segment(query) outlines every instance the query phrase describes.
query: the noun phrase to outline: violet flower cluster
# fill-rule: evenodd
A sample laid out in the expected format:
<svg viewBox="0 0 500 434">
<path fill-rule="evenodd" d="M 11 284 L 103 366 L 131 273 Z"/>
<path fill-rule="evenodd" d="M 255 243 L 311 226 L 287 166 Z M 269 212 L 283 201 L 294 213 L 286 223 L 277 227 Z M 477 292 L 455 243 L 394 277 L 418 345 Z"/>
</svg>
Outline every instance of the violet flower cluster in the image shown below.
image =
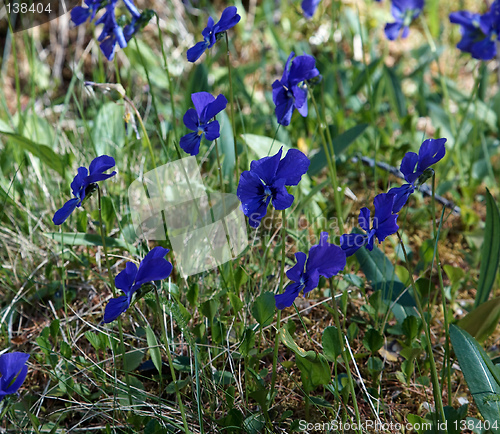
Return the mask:
<svg viewBox="0 0 500 434">
<path fill-rule="evenodd" d="M 240 21 L 241 17 L 237 12 L 237 8 L 234 6 L 230 6 L 225 9 L 222 14 L 219 22 L 215 23 L 212 17 L 208 17 L 208 22 L 206 28 L 201 32 L 204 39 L 196 44 L 187 51 L 187 59 L 191 62 L 198 60 L 205 51 L 213 46 L 224 34 L 228 30 L 236 25 Z"/>
<path fill-rule="evenodd" d="M 320 76 L 319 70 L 315 67 L 315 61 L 314 57 L 307 55 L 298 56 L 294 58 L 294 51 L 288 57 L 281 80 L 277 80 L 272 84 L 273 94 L 273 101 L 276 106 L 275 113 L 279 124 L 285 126 L 289 125 L 295 108 L 305 118 L 308 113 L 307 97 L 308 81 Z"/>
<path fill-rule="evenodd" d="M 125 48 L 132 37 L 141 30 L 149 22 L 154 12 L 150 10 L 146 10 L 141 13 L 136 7 L 133 0 L 122 0 L 131 16 L 130 22 L 125 15 L 121 15 L 117 21 L 116 15 L 116 7 L 119 0 L 85 0 L 84 4 L 88 7 L 77 6 L 71 10 L 71 19 L 76 26 L 83 24 L 88 20 L 93 21 L 100 10 L 105 8 L 105 13 L 94 23 L 97 25 L 103 24 L 103 28 L 99 37 L 100 47 L 103 53 L 108 60 L 112 60 L 116 52 L 117 45 L 121 48 Z M 118 23 L 126 22 L 125 25 Z"/>
<path fill-rule="evenodd" d="M 297 186 L 302 176 L 306 173 L 310 163 L 309 159 L 300 151 L 296 149 L 290 149 L 282 160 L 282 147 L 276 155 L 269 157 L 264 157 L 256 161 L 252 161 L 250 171 L 244 171 L 241 175 L 236 194 L 242 203 L 241 209 L 248 218 L 251 227 L 258 227 L 262 218 L 266 215 L 269 202 L 277 210 L 283 210 L 288 208 L 293 204 L 294 196 L 287 192 L 286 186 Z"/>
<path fill-rule="evenodd" d="M 115 166 L 115 161 L 111 156 L 103 155 L 96 158 L 92 161 L 88 170 L 84 167 L 78 168 L 78 172 L 71 184 L 72 193 L 75 197 L 66 202 L 55 214 L 52 221 L 56 225 L 61 225 L 77 207 L 81 206 L 84 200 L 88 198 L 92 193 L 98 187 L 96 183 L 107 179 L 115 175 L 116 170 L 109 174 L 103 173 Z"/>
<path fill-rule="evenodd" d="M 180 140 L 179 145 L 183 150 L 191 155 L 198 155 L 200 144 L 203 137 L 208 141 L 212 141 L 220 137 L 220 126 L 217 120 L 214 119 L 216 115 L 226 108 L 227 100 L 223 95 L 218 95 L 216 99 L 210 93 L 204 92 L 198 92 L 191 95 L 192 102 L 195 108 L 188 109 L 183 118 L 185 126 L 194 132 L 184 135 Z"/>
<path fill-rule="evenodd" d="M 392 0 L 391 11 L 395 21 L 391 23 L 387 23 L 385 27 L 385 34 L 389 40 L 396 40 L 400 34 L 402 38 L 406 38 L 409 33 L 409 25 L 419 16 L 423 9 L 424 5 L 424 0 Z"/>
<path fill-rule="evenodd" d="M 445 156 L 445 138 L 439 139 L 428 139 L 423 142 L 418 153 L 410 152 L 406 153 L 402 160 L 400 169 L 407 183 L 400 187 L 391 188 L 388 193 L 379 194 L 374 199 L 374 214 L 372 219 L 370 210 L 365 207 L 361 209 L 358 219 L 358 223 L 362 231 L 358 230 L 349 234 L 343 234 L 340 238 L 340 244 L 347 256 L 351 256 L 360 248 L 364 246 L 369 250 L 373 250 L 375 238 L 381 243 L 388 236 L 396 233 L 399 228 L 397 223 L 398 213 L 406 203 L 409 197 L 421 183 L 428 179 L 430 167 Z"/>
<path fill-rule="evenodd" d="M 125 295 L 114 298 L 109 301 L 105 308 L 103 323 L 110 323 L 116 319 L 130 307 L 132 297 L 140 288 L 149 283 L 165 279 L 169 276 L 172 270 L 172 264 L 164 258 L 169 251 L 169 249 L 157 246 L 148 253 L 140 263 L 139 268 L 132 262 L 128 262 L 125 269 L 118 274 L 115 279 L 115 286 L 122 291 Z"/>
<path fill-rule="evenodd" d="M 496 57 L 497 49 L 497 44 L 500 39 L 500 0 L 495 0 L 488 11 L 483 14 L 467 11 L 465 10 L 451 13 L 449 17 L 451 23 L 460 25 L 460 29 L 462 37 L 457 46 L 461 51 L 470 53 L 472 57 L 481 60 L 490 60 Z"/>
<path fill-rule="evenodd" d="M 297 261 L 296 265 L 286 272 L 287 277 L 293 282 L 287 285 L 283 294 L 279 294 L 275 295 L 275 301 L 277 309 L 283 309 L 291 306 L 302 290 L 304 296 L 318 286 L 320 275 L 328 278 L 332 277 L 344 269 L 346 262 L 346 255 L 341 248 L 333 244 L 327 242 L 328 236 L 328 232 L 322 232 L 320 238 L 319 244 L 312 246 L 309 251 L 308 255 L 302 252 L 294 253 Z"/>
</svg>

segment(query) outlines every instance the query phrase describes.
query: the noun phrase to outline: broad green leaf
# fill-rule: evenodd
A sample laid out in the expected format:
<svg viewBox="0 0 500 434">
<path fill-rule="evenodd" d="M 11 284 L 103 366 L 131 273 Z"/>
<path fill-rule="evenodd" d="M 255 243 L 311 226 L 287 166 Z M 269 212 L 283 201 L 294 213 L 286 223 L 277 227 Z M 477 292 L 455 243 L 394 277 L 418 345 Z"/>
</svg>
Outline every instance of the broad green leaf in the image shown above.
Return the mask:
<svg viewBox="0 0 500 434">
<path fill-rule="evenodd" d="M 271 324 L 274 318 L 275 307 L 275 303 L 274 294 L 271 292 L 265 292 L 258 297 L 257 297 L 252 308 L 252 315 L 257 321 L 261 327 L 265 327 Z"/>
<path fill-rule="evenodd" d="M 413 297 L 407 292 L 403 293 L 405 286 L 397 276 L 392 263 L 378 247 L 374 246 L 373 250 L 369 251 L 363 247 L 356 252 L 356 256 L 362 270 L 371 284 L 374 290 L 383 290 L 383 299 L 395 301 L 398 298 L 398 303 L 403 306 L 416 306 Z"/>
<path fill-rule="evenodd" d="M 338 356 L 342 354 L 344 346 L 343 347 L 343 342 L 340 341 L 338 331 L 335 326 L 330 326 L 325 328 L 322 337 L 323 352 L 327 359 L 332 362 L 336 360 Z"/>
<path fill-rule="evenodd" d="M 353 127 L 336 137 L 332 139 L 332 143 L 335 154 L 337 157 L 343 153 L 359 136 L 361 136 L 369 125 L 364 123 Z M 311 161 L 307 174 L 311 177 L 317 175 L 327 164 L 326 156 L 323 148 L 321 148 L 318 153 L 315 154 Z"/>
<path fill-rule="evenodd" d="M 209 321 L 213 321 L 219 307 L 219 303 L 218 300 L 212 298 L 201 304 L 200 309 L 203 315 L 209 319 Z"/>
<path fill-rule="evenodd" d="M 317 386 L 330 384 L 331 378 L 331 371 L 330 366 L 327 360 L 324 356 L 313 351 L 307 351 L 305 357 L 301 357 L 300 355 L 296 355 L 296 363 L 301 372 L 301 377 L 304 389 L 307 392 L 314 390 Z"/>
<path fill-rule="evenodd" d="M 8 137 L 13 142 L 19 146 L 24 150 L 32 154 L 41 160 L 44 164 L 57 172 L 61 175 L 63 175 L 66 168 L 69 163 L 67 156 L 61 156 L 55 153 L 51 148 L 46 145 L 36 143 L 18 134 L 5 132 L 0 132 L 2 134 Z"/>
<path fill-rule="evenodd" d="M 107 102 L 101 107 L 94 120 L 94 124 L 91 132 L 93 141 L 97 155 L 101 155 L 105 154 L 110 155 L 116 153 L 116 148 L 122 148 L 125 143 L 125 132 L 124 105 L 113 102 Z"/>
<path fill-rule="evenodd" d="M 478 307 L 474 309 L 458 322 L 457 325 L 475 338 L 478 342 L 482 342 L 494 332 L 500 320 L 500 297 L 497 297 L 482 304 Z"/>
<path fill-rule="evenodd" d="M 102 239 L 100 235 L 96 234 L 62 232 L 62 233 L 53 232 L 45 233 L 43 235 L 57 242 L 66 244 L 67 245 L 92 246 L 102 246 Z M 135 246 L 129 244 L 122 238 L 117 238 L 105 237 L 106 246 L 109 248 L 119 248 L 127 250 L 133 254 L 137 254 L 137 250 Z"/>
<path fill-rule="evenodd" d="M 146 336 L 150 354 L 152 360 L 158 372 L 161 373 L 162 371 L 162 365 L 161 354 L 156 337 L 153 331 L 150 326 L 146 326 Z"/>
<path fill-rule="evenodd" d="M 488 299 L 495 280 L 496 275 L 500 259 L 500 216 L 498 208 L 493 198 L 488 189 L 486 191 L 486 205 L 487 209 L 486 220 L 486 224 L 484 232 L 484 238 L 481 256 L 480 274 L 474 307 L 477 307 Z"/>
<path fill-rule="evenodd" d="M 406 100 L 401 87 L 401 82 L 398 77 L 393 68 L 389 68 L 388 66 L 384 65 L 384 72 L 385 74 L 387 87 L 393 100 L 395 106 L 399 117 L 402 118 L 407 115 L 406 104 Z"/>
<path fill-rule="evenodd" d="M 372 354 L 378 351 L 382 347 L 384 343 L 384 339 L 382 335 L 375 329 L 372 328 L 367 330 L 363 339 L 363 344 Z"/>
<path fill-rule="evenodd" d="M 465 331 L 454 325 L 450 326 L 450 338 L 461 369 L 470 391 L 481 414 L 485 420 L 490 422 L 493 427 L 493 422 L 500 420 L 500 390 L 499 373 L 497 368 L 493 364 L 486 353 L 473 337 Z M 500 428 L 491 429 L 495 433 L 500 433 Z"/>
<path fill-rule="evenodd" d="M 130 372 L 134 371 L 140 365 L 144 355 L 142 351 L 140 350 L 133 350 L 135 351 L 128 352 L 125 354 L 124 359 L 124 370 Z"/>
</svg>

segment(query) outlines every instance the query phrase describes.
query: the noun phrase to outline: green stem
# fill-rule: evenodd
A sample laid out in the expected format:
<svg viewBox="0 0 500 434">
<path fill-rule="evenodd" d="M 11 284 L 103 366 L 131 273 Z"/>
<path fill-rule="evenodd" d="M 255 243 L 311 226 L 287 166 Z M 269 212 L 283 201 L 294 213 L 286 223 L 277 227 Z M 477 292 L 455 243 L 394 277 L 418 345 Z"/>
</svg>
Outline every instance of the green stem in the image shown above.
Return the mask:
<svg viewBox="0 0 500 434">
<path fill-rule="evenodd" d="M 183 406 L 179 388 L 177 382 L 175 371 L 173 365 L 173 361 L 169 346 L 165 324 L 161 316 L 160 312 L 163 312 L 163 305 L 160 301 L 160 298 L 158 293 L 158 289 L 155 284 L 155 288 L 154 290 L 156 302 L 158 309 L 158 318 L 161 324 L 162 339 L 164 343 L 166 349 L 167 357 L 171 375 L 173 380 L 177 399 L 179 406 L 184 427 L 185 434 L 189 434 L 190 432 L 187 422 L 185 411 Z"/>
<path fill-rule="evenodd" d="M 232 79 L 230 57 L 230 53 L 229 49 L 228 36 L 226 31 L 225 34 L 227 53 L 227 61 L 229 81 L 230 93 L 230 114 L 232 126 L 234 143 L 235 165 L 236 179 L 238 182 L 239 176 L 239 172 L 238 155 L 236 134 L 235 123 L 235 118 L 234 99 Z"/>
<path fill-rule="evenodd" d="M 423 308 L 420 300 L 420 296 L 416 287 L 407 253 L 399 231 L 397 233 L 400 244 L 402 248 L 411 283 L 418 311 L 424 325 L 424 329 L 426 340 L 428 357 L 429 357 L 431 372 L 431 379 L 433 386 L 433 392 L 437 414 L 442 422 L 446 421 L 442 399 L 440 391 L 440 385 L 435 361 L 432 348 L 430 329 L 430 325 L 426 320 Z M 448 432 L 445 428 L 444 433 Z"/>
<path fill-rule="evenodd" d="M 281 310 L 278 309 L 277 316 L 277 322 L 275 342 L 273 357 L 272 377 L 271 382 L 271 387 L 270 398 L 271 404 L 274 400 L 274 396 L 275 386 L 277 375 L 277 363 L 280 340 L 281 316 Z M 280 278 L 279 289 L 278 294 L 282 294 L 283 290 L 284 278 L 285 273 L 284 272 L 286 256 L 286 230 L 285 209 L 282 212 L 282 225 L 281 229 L 282 243 L 282 254 L 281 263 Z"/>
<path fill-rule="evenodd" d="M 343 216 L 341 198 L 338 187 L 338 182 L 335 157 L 331 136 L 325 121 L 322 120 L 318 106 L 314 97 L 313 92 L 310 92 L 311 97 L 320 125 L 320 129 L 319 129 L 323 144 L 323 148 L 325 153 L 330 171 L 332 184 L 334 191 L 334 197 L 336 209 L 339 219 L 339 223 L 341 234 L 343 230 Z M 328 143 L 323 130 L 327 130 L 327 134 L 329 138 Z M 328 149 L 330 144 L 330 150 Z"/>
<path fill-rule="evenodd" d="M 338 311 L 338 308 L 335 296 L 332 294 L 333 311 L 334 315 L 334 319 L 339 339 L 339 341 L 343 343 L 342 354 L 348 377 L 348 381 L 353 402 L 356 419 L 357 426 L 360 427 L 361 425 L 361 419 L 358 405 L 354 385 L 354 383 L 349 363 L 350 363 L 350 358 L 345 349 L 345 339 L 347 339 L 346 335 L 345 338 L 342 332 Z M 333 279 L 330 279 L 330 288 L 333 288 Z M 357 429 L 360 434 L 362 433 L 361 429 Z"/>
</svg>

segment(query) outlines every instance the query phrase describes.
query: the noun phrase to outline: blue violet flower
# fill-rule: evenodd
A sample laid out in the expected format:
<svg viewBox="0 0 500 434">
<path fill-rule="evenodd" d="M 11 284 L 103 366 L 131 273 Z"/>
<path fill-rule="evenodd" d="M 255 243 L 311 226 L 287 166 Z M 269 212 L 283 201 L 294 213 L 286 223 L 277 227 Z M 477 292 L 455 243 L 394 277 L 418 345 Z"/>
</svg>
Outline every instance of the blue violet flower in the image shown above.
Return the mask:
<svg viewBox="0 0 500 434">
<path fill-rule="evenodd" d="M 281 80 L 277 80 L 272 84 L 273 92 L 273 101 L 276 105 L 275 112 L 277 120 L 280 125 L 286 126 L 290 124 L 291 118 L 295 107 L 304 118 L 308 115 L 307 95 L 307 81 L 319 76 L 319 72 L 315 66 L 315 61 L 314 57 L 307 55 L 296 56 L 292 61 L 294 55 L 293 51 L 288 58 L 285 67 Z"/>
<path fill-rule="evenodd" d="M 449 15 L 450 23 L 459 24 L 462 38 L 456 47 L 464 52 L 470 53 L 472 57 L 481 60 L 490 60 L 496 57 L 497 49 L 497 41 L 500 40 L 500 1 L 495 1 L 492 5 L 489 11 L 484 14 L 473 13 L 468 11 L 462 11 L 454 12 Z"/>
<path fill-rule="evenodd" d="M 113 321 L 130 307 L 133 294 L 142 286 L 148 283 L 165 279 L 169 276 L 172 270 L 172 264 L 163 257 L 169 252 L 169 249 L 157 246 L 148 253 L 140 263 L 139 268 L 132 262 L 128 262 L 125 269 L 118 274 L 115 279 L 115 286 L 123 291 L 125 295 L 111 299 L 106 306 L 104 316 L 102 323 L 109 323 Z"/>
<path fill-rule="evenodd" d="M 321 0 L 303 0 L 301 4 L 301 7 L 303 11 L 304 15 L 307 19 L 311 19 L 316 11 L 317 7 L 318 7 Z"/>
<path fill-rule="evenodd" d="M 342 270 L 343 270 L 346 264 L 346 255 L 341 248 L 333 244 L 327 242 L 328 236 L 328 232 L 322 232 L 320 238 L 319 244 L 311 247 L 309 253 L 306 264 L 306 254 L 302 252 L 294 253 L 297 261 L 296 265 L 286 272 L 287 277 L 294 282 L 287 285 L 283 294 L 276 294 L 275 299 L 276 307 L 281 310 L 292 305 L 294 301 L 301 291 L 303 291 L 304 296 L 318 286 L 320 275 L 328 278 L 332 277 Z"/>
<path fill-rule="evenodd" d="M 212 120 L 216 115 L 226 108 L 227 100 L 222 94 L 216 98 L 209 93 L 205 92 L 200 92 L 190 95 L 195 108 L 188 109 L 183 118 L 184 123 L 186 127 L 194 132 L 184 135 L 180 140 L 179 144 L 182 149 L 191 155 L 198 155 L 202 137 L 209 141 L 212 141 L 220 137 L 220 126 L 217 120 Z"/>
<path fill-rule="evenodd" d="M 398 38 L 400 34 L 402 38 L 406 38 L 409 33 L 409 26 L 413 20 L 414 20 L 419 16 L 423 9 L 424 5 L 424 0 L 392 0 L 391 13 L 395 19 L 395 23 L 387 23 L 385 27 L 385 34 L 389 40 L 394 40 Z"/>
<path fill-rule="evenodd" d="M 374 199 L 374 206 L 375 210 L 372 225 L 370 225 L 370 218 L 371 214 L 369 209 L 365 207 L 361 208 L 358 220 L 358 225 L 367 233 L 363 234 L 357 233 L 345 234 L 340 237 L 340 245 L 342 249 L 348 257 L 354 254 L 360 247 L 365 246 L 369 251 L 373 250 L 374 240 L 376 236 L 380 244 L 387 236 L 394 234 L 399 228 L 396 222 L 398 215 L 392 212 L 394 204 L 395 198 L 394 194 L 383 193 L 378 195 Z"/>
<path fill-rule="evenodd" d="M 56 225 L 60 225 L 66 220 L 76 207 L 80 207 L 85 198 L 89 196 L 97 187 L 96 183 L 99 181 L 105 180 L 115 175 L 116 170 L 109 174 L 102 173 L 115 166 L 115 161 L 111 156 L 103 155 L 94 159 L 90 164 L 89 171 L 84 167 L 80 167 L 76 176 L 75 176 L 71 185 L 72 192 L 75 197 L 66 202 L 61 209 L 56 212 L 53 218 L 53 223 Z"/>
<path fill-rule="evenodd" d="M 28 369 L 26 363 L 30 356 L 27 354 L 20 352 L 13 352 L 11 353 L 6 353 L 0 356 L 0 372 L 1 376 L 0 381 L 0 401 L 2 401 L 5 396 L 16 393 L 25 380 L 27 375 Z"/>
<path fill-rule="evenodd" d="M 236 25 L 240 21 L 241 17 L 237 12 L 237 8 L 234 6 L 230 6 L 224 10 L 218 23 L 215 24 L 213 18 L 209 16 L 207 27 L 202 31 L 203 41 L 197 43 L 187 51 L 187 58 L 189 62 L 194 62 L 199 59 L 206 49 L 210 48 L 222 37 L 225 32 Z"/>
<path fill-rule="evenodd" d="M 431 166 L 443 158 L 445 154 L 445 146 L 446 138 L 428 139 L 423 142 L 419 150 L 418 156 L 415 152 L 407 152 L 403 158 L 401 163 L 400 170 L 404 176 L 404 178 L 408 183 L 398 187 L 391 188 L 387 193 L 396 195 L 392 212 L 397 214 L 406 203 L 409 197 L 415 190 L 416 186 L 424 182 L 421 178 L 425 171 Z"/>
<path fill-rule="evenodd" d="M 300 151 L 296 149 L 290 149 L 281 161 L 282 147 L 276 155 L 268 157 L 264 157 L 256 161 L 252 161 L 250 171 L 244 171 L 241 175 L 236 194 L 242 203 L 241 209 L 249 219 L 250 227 L 258 227 L 262 218 L 266 215 L 268 204 L 272 201 L 273 207 L 277 210 L 283 210 L 289 208 L 293 202 L 294 196 L 288 193 L 286 186 L 298 185 L 302 176 L 306 173 L 310 163 L 309 159 Z"/>
</svg>

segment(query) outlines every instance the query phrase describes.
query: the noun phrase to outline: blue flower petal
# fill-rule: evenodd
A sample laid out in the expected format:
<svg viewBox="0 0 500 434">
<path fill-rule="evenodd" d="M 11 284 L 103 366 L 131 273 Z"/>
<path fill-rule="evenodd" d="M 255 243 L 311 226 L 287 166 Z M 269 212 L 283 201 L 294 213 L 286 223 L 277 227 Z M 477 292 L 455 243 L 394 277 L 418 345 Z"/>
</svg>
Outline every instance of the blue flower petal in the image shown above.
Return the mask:
<svg viewBox="0 0 500 434">
<path fill-rule="evenodd" d="M 55 225 L 61 225 L 69 216 L 80 203 L 80 199 L 78 198 L 72 198 L 64 204 L 62 208 L 57 211 L 56 212 L 52 220 Z"/>
<path fill-rule="evenodd" d="M 398 213 L 406 203 L 410 195 L 414 192 L 414 188 L 412 184 L 405 184 L 400 187 L 396 187 L 392 188 L 388 191 L 388 194 L 394 194 L 395 196 L 394 204 L 392 210 L 393 213 Z"/>
<path fill-rule="evenodd" d="M 364 207 L 360 209 L 360 213 L 358 219 L 358 223 L 361 228 L 367 233 L 370 229 L 370 211 L 368 208 Z"/>
<path fill-rule="evenodd" d="M 306 267 L 306 272 L 309 274 L 316 269 L 320 275 L 328 278 L 332 277 L 342 270 L 343 270 L 346 264 L 346 254 L 341 248 L 333 244 L 327 242 L 328 236 L 328 232 L 321 232 L 319 244 L 311 247 Z"/>
<path fill-rule="evenodd" d="M 120 315 L 128 309 L 130 305 L 129 297 L 125 296 L 121 296 L 116 298 L 110 299 L 105 308 L 104 317 L 102 323 L 109 323 L 115 320 Z"/>
<path fill-rule="evenodd" d="M 275 155 L 261 158 L 262 159 L 252 161 L 250 170 L 258 176 L 266 185 L 271 186 L 275 178 L 276 173 L 279 166 L 280 161 L 282 153 L 282 149 L 281 147 Z"/>
<path fill-rule="evenodd" d="M 220 137 L 220 126 L 218 121 L 213 121 L 203 126 L 203 130 L 205 134 L 205 139 L 209 141 L 212 141 Z"/>
<path fill-rule="evenodd" d="M 214 27 L 214 31 L 217 33 L 223 32 L 233 27 L 240 21 L 241 17 L 237 12 L 237 8 L 234 6 L 229 6 L 224 10 L 218 23 Z"/>
<path fill-rule="evenodd" d="M 275 294 L 275 300 L 276 308 L 281 310 L 292 305 L 297 296 L 298 296 L 302 286 L 298 283 L 292 283 L 287 286 L 283 294 Z"/>
<path fill-rule="evenodd" d="M 358 249 L 366 244 L 368 240 L 368 235 L 362 234 L 350 233 L 352 234 L 345 234 L 340 237 L 340 245 L 342 249 L 345 253 L 347 257 L 352 256 Z"/>
<path fill-rule="evenodd" d="M 205 108 L 211 103 L 215 101 L 215 97 L 207 92 L 196 92 L 191 95 L 191 99 L 198 115 L 198 117 L 203 124 L 210 119 L 204 119 L 202 118 Z"/>
<path fill-rule="evenodd" d="M 285 156 L 279 163 L 276 173 L 276 178 L 285 178 L 285 185 L 292 186 L 298 185 L 302 177 L 308 170 L 310 163 L 309 158 L 299 150 L 295 149 L 290 149 Z"/>
<path fill-rule="evenodd" d="M 202 116 L 200 116 L 200 120 L 204 123 L 209 121 L 213 118 L 219 113 L 226 108 L 228 102 L 224 95 L 220 94 L 212 102 L 208 103 L 203 111 Z"/>
<path fill-rule="evenodd" d="M 307 19 L 311 19 L 315 12 L 321 0 L 303 0 L 301 4 L 301 7 L 303 11 L 304 15 Z"/>
<path fill-rule="evenodd" d="M 116 288 L 121 289 L 127 296 L 131 295 L 131 290 L 137 275 L 137 266 L 132 262 L 127 262 L 126 268 L 119 273 L 115 278 L 115 284 Z"/>
<path fill-rule="evenodd" d="M 210 44 L 205 41 L 201 41 L 197 43 L 194 46 L 187 50 L 187 60 L 193 63 L 197 61 L 209 46 Z"/>
<path fill-rule="evenodd" d="M 194 133 L 189 133 L 181 137 L 179 144 L 182 149 L 187 153 L 194 156 L 198 154 L 201 141 L 201 136 L 196 132 L 192 132 Z"/>
<path fill-rule="evenodd" d="M 395 40 L 398 38 L 400 31 L 402 27 L 402 23 L 403 22 L 397 21 L 393 23 L 387 23 L 384 30 L 386 35 L 389 40 Z"/>
<path fill-rule="evenodd" d="M 191 130 L 196 132 L 198 130 L 199 122 L 199 118 L 197 113 L 195 109 L 191 108 L 186 111 L 183 118 L 183 121 L 186 127 Z"/>
<path fill-rule="evenodd" d="M 171 273 L 173 267 L 171 263 L 162 257 L 157 257 L 148 253 L 145 258 L 141 261 L 134 286 L 138 288 L 144 284 L 150 282 L 166 279 Z"/>
<path fill-rule="evenodd" d="M 290 280 L 297 282 L 299 282 L 304 273 L 304 267 L 306 260 L 306 254 L 302 252 L 297 252 L 296 251 L 295 256 L 297 262 L 291 269 L 287 270 L 286 275 Z"/>
</svg>

